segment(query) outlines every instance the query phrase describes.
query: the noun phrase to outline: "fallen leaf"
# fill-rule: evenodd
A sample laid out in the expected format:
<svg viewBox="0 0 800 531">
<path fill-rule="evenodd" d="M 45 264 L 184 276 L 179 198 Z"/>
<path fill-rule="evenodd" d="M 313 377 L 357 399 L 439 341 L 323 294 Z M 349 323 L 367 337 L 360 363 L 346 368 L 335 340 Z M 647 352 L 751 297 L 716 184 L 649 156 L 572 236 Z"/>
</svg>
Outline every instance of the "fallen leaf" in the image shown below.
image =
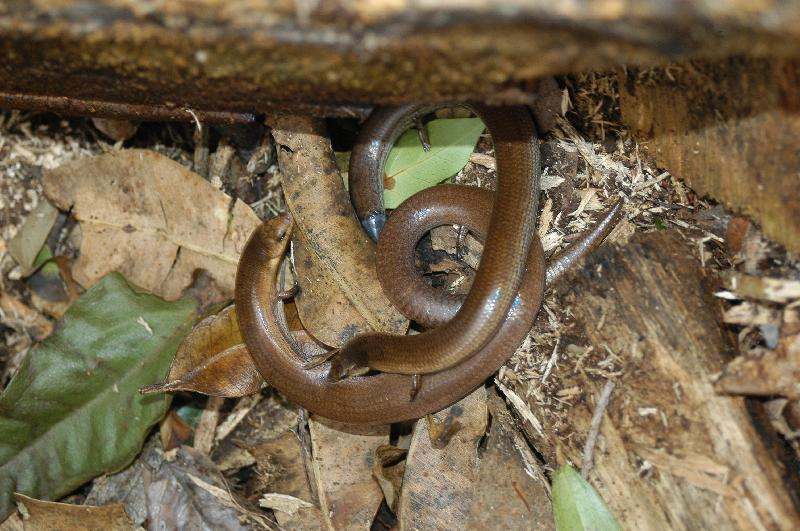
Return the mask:
<svg viewBox="0 0 800 531">
<path fill-rule="evenodd" d="M 168 379 L 170 381 L 176 380 L 227 349 L 243 344 L 243 340 L 239 328 L 235 305 L 229 305 L 220 311 L 203 319 L 196 324 L 180 345 L 170 368 Z"/>
<path fill-rule="evenodd" d="M 166 416 L 162 421 L 159 428 L 160 436 L 163 450 L 167 451 L 188 443 L 192 437 L 193 433 L 192 427 L 178 415 L 177 411 L 173 409 Z"/>
<path fill-rule="evenodd" d="M 81 224 L 82 236 L 80 256 L 74 265 L 73 274 L 76 281 L 85 287 L 91 286 L 108 272 L 119 271 L 136 284 L 169 300 L 177 299 L 185 287 L 189 285 L 196 270 L 203 269 L 211 273 L 223 291 L 232 296 L 238 257 L 248 237 L 260 222 L 254 212 L 241 201 L 233 200 L 196 174 L 159 153 L 142 150 L 125 150 L 69 162 L 46 173 L 43 179 L 44 192 L 55 205 L 64 210 L 70 209 Z"/>
<path fill-rule="evenodd" d="M 543 464 L 538 461 L 521 435 L 514 419 L 503 401 L 494 390 L 490 390 L 489 407 L 491 414 L 491 428 L 478 452 L 479 460 L 475 490 L 471 503 L 469 519 L 465 529 L 519 529 L 534 528 L 538 530 L 553 530 L 554 526 L 548 481 L 543 472 Z"/>
<path fill-rule="evenodd" d="M 340 346 L 343 338 L 350 338 L 356 330 L 374 330 L 400 334 L 405 333 L 409 322 L 388 302 L 375 275 L 375 247 L 360 227 L 336 166 L 330 143 L 321 121 L 312 118 L 292 116 L 278 116 L 273 120 L 273 135 L 279 148 L 278 158 L 283 174 L 283 187 L 288 207 L 295 221 L 294 242 L 306 246 L 308 253 L 313 254 L 313 260 L 295 260 L 302 295 L 296 298 L 298 312 L 305 327 L 314 337 L 331 346 Z M 339 310 L 333 325 L 324 311 L 315 311 L 312 306 L 324 307 L 332 304 Z M 325 282 L 316 286 L 319 278 Z M 315 294 L 322 295 L 321 299 L 314 298 Z M 345 311 L 348 306 L 354 309 Z"/>
<path fill-rule="evenodd" d="M 421 190 L 439 183 L 455 175 L 467 164 L 481 134 L 486 128 L 479 118 L 432 119 L 425 125 L 431 148 L 425 152 L 416 129 L 410 129 L 401 135 L 387 157 L 384 169 L 384 180 L 391 182 L 394 186 L 385 186 L 384 197 L 385 207 L 389 209 L 397 208 L 404 200 Z"/>
<path fill-rule="evenodd" d="M 95 127 L 102 133 L 114 141 L 124 141 L 129 139 L 135 135 L 138 130 L 139 123 L 127 120 L 121 120 L 101 118 L 94 117 L 92 121 Z"/>
<path fill-rule="evenodd" d="M 399 498 L 402 488 L 402 482 L 405 471 L 405 460 L 408 450 L 404 448 L 400 448 L 390 445 L 382 445 L 377 448 L 375 452 L 375 461 L 372 472 L 382 491 L 387 504 L 392 511 L 396 512 Z"/>
<path fill-rule="evenodd" d="M 564 465 L 554 474 L 552 489 L 554 518 L 557 530 L 562 531 L 616 531 L 621 529 L 619 525 L 603 500 L 590 484 L 585 480 L 569 465 Z"/>
<path fill-rule="evenodd" d="M 365 529 L 369 528 L 383 498 L 382 493 L 372 476 L 371 464 L 376 448 L 389 442 L 389 426 L 354 426 L 313 417 L 309 421 L 309 427 L 312 443 L 313 462 L 322 514 L 327 517 L 330 526 L 334 529 Z"/>
<path fill-rule="evenodd" d="M 192 370 L 176 379 L 163 384 L 153 384 L 141 387 L 141 392 L 145 394 L 158 392 L 179 391 L 192 391 L 215 397 L 236 398 L 249 395 L 260 390 L 265 382 L 258 372 L 245 345 L 241 344 L 222 351 Z"/>
<path fill-rule="evenodd" d="M 42 198 L 34 209 L 28 216 L 16 235 L 8 243 L 8 252 L 20 266 L 22 270 L 22 276 L 28 276 L 34 267 L 34 263 L 48 236 L 58 216 L 58 210 L 46 200 Z"/>
<path fill-rule="evenodd" d="M 291 515 L 295 515 L 299 510 L 314 507 L 311 503 L 289 495 L 276 493 L 268 493 L 261 496 L 258 504 L 262 507 L 267 508 Z"/>
<path fill-rule="evenodd" d="M 139 451 L 147 431 L 166 411 L 169 399 L 160 396 L 142 397 L 137 390 L 142 384 L 163 377 L 179 343 L 196 317 L 194 304 L 189 299 L 168 303 L 154 296 L 137 292 L 118 274 L 111 274 L 85 293 L 67 312 L 54 333 L 27 356 L 16 375 L 0 398 L 0 433 L 4 433 L 0 453 L 0 521 L 10 513 L 12 490 L 40 498 L 59 498 L 97 475 L 116 470 L 127 464 Z M 53 463 L 69 463 L 68 467 L 53 467 Z M 140 319 L 148 324 L 148 328 L 141 325 Z"/>
<path fill-rule="evenodd" d="M 298 283 L 301 287 L 294 299 L 295 307 L 301 322 L 308 328 L 319 341 L 331 347 L 339 347 L 358 334 L 371 331 L 372 327 L 357 308 L 350 302 L 338 285 L 334 277 L 315 253 L 310 251 L 311 246 L 299 232 L 294 232 L 292 242 L 295 268 Z"/>
<path fill-rule="evenodd" d="M 164 455 L 158 443 L 159 437 L 151 436 L 145 444 L 143 450 L 132 464 L 118 473 L 97 478 L 93 481 L 92 488 L 83 502 L 87 505 L 105 505 L 113 503 L 121 503 L 125 505 L 126 512 L 136 526 L 143 526 L 147 519 L 147 511 L 145 493 L 145 483 L 150 481 L 151 473 L 159 467 Z"/>
<path fill-rule="evenodd" d="M 73 505 L 69 504 L 38 500 L 21 494 L 15 494 L 14 498 L 18 504 L 24 506 L 24 512 L 28 516 L 23 518 L 25 529 L 61 529 L 111 531 L 128 531 L 133 529 L 133 524 L 125 511 L 124 505 L 119 503 L 102 506 Z"/>
<path fill-rule="evenodd" d="M 237 531 L 243 531 L 247 529 L 240 521 L 240 515 L 251 515 L 232 499 L 215 464 L 207 457 L 193 448 L 183 446 L 177 449 L 174 462 L 164 461 L 155 472 L 146 490 L 148 513 L 148 524 L 151 529 L 215 529 Z"/>
<path fill-rule="evenodd" d="M 477 450 L 481 439 L 485 434 L 488 420 L 485 387 L 481 387 L 452 406 L 433 415 L 437 422 L 453 425 L 456 421 L 460 426 L 457 434 L 449 440 L 443 448 L 437 449 L 437 442 L 432 441 L 427 423 L 417 421 L 406 461 L 406 469 L 397 514 L 402 529 L 465 529 L 477 481 Z"/>
<path fill-rule="evenodd" d="M 280 511 L 275 513 L 276 520 L 281 527 L 287 529 L 326 529 L 325 519 L 316 504 L 317 498 L 315 489 L 316 485 L 309 484 L 310 478 L 309 471 L 313 471 L 313 464 L 307 462 L 311 455 L 305 450 L 295 431 L 286 431 L 279 436 L 256 445 L 248 447 L 250 452 L 256 459 L 256 469 L 261 476 L 268 479 L 263 488 L 274 494 L 308 502 L 307 509 L 295 512 Z"/>
</svg>

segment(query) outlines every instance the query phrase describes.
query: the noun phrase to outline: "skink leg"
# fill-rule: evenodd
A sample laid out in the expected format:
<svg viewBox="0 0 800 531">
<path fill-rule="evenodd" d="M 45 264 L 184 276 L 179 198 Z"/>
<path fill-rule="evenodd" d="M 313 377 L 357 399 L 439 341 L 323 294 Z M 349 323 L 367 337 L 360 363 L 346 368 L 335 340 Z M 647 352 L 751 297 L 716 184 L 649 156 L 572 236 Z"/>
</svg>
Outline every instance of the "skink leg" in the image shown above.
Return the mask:
<svg viewBox="0 0 800 531">
<path fill-rule="evenodd" d="M 427 128 L 423 121 L 421 116 L 417 116 L 414 121 L 415 121 L 415 127 L 417 128 L 420 141 L 423 147 L 424 151 L 429 151 L 431 147 L 427 130 Z"/>
<path fill-rule="evenodd" d="M 414 401 L 419 391 L 421 383 L 422 375 L 418 374 L 414 374 L 411 379 L 410 400 Z"/>
</svg>

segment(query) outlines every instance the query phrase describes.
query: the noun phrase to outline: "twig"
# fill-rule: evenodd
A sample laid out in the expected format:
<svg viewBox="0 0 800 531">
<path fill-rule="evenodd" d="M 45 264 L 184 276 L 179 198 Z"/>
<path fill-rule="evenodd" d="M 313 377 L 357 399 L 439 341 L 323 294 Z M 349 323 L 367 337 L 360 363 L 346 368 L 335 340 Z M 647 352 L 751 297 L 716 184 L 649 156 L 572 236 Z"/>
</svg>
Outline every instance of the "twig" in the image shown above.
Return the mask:
<svg viewBox="0 0 800 531">
<path fill-rule="evenodd" d="M 544 437 L 544 433 L 542 425 L 522 399 L 513 391 L 501 383 L 498 378 L 495 378 L 495 383 L 506 398 L 511 404 L 513 408 L 523 419 L 528 421 L 540 437 Z"/>
<path fill-rule="evenodd" d="M 608 380 L 602 389 L 600 398 L 594 412 L 590 425 L 590 429 L 583 451 L 581 467 L 581 474 L 584 479 L 588 478 L 588 475 L 593 465 L 593 455 L 603 416 L 609 402 L 611 393 L 615 386 L 614 381 Z"/>
<path fill-rule="evenodd" d="M 194 448 L 206 455 L 209 455 L 214 443 L 214 438 L 220 415 L 220 411 L 225 399 L 220 397 L 209 397 L 205 408 L 202 413 L 195 432 L 194 441 Z"/>
<path fill-rule="evenodd" d="M 556 342 L 553 351 L 546 365 L 544 373 L 541 380 L 542 384 L 544 384 L 552 369 L 555 364 L 556 364 L 558 349 L 560 342 L 560 335 L 556 340 Z"/>
</svg>

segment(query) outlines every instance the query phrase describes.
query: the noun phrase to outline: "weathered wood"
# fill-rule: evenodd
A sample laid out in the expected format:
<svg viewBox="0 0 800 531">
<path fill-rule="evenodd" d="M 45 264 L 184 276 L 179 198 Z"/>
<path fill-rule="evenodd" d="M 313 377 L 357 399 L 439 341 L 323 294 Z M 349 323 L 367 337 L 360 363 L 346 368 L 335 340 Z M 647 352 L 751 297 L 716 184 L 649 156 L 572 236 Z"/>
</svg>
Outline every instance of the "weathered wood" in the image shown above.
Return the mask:
<svg viewBox="0 0 800 531">
<path fill-rule="evenodd" d="M 735 347 L 724 330 L 717 301 L 711 295 L 713 289 L 685 242 L 673 233 L 659 232 L 634 236 L 625 247 L 608 246 L 601 249 L 584 268 L 565 281 L 559 299 L 574 315 L 576 323 L 561 336 L 562 352 L 574 353 L 559 361 L 552 377 L 560 378 L 561 399 L 571 403 L 564 411 L 553 401 L 550 409 L 532 404 L 533 413 L 542 422 L 547 438 L 535 443 L 548 459 L 566 458 L 579 464 L 593 413 L 606 377 L 612 374 L 617 384 L 606 409 L 589 479 L 596 486 L 625 529 L 798 529 L 800 518 L 781 476 L 782 470 L 754 428 L 743 399 L 715 394 L 711 377 L 721 370 Z"/>
<path fill-rule="evenodd" d="M 341 2 L 337 0 L 282 2 L 255 2 L 248 0 L 176 0 L 169 2 L 142 2 L 138 0 L 10 0 L 0 4 L 0 105 L 15 107 L 58 108 L 63 112 L 90 112 L 134 119 L 151 115 L 166 119 L 190 120 L 189 107 L 200 119 L 231 121 L 253 120 L 251 113 L 273 109 L 314 110 L 320 114 L 360 114 L 366 105 L 424 100 L 486 100 L 527 103 L 536 89 L 531 81 L 552 74 L 609 67 L 620 63 L 649 64 L 672 57 L 724 57 L 732 54 L 797 56 L 800 48 L 800 2 L 722 0 L 717 2 L 686 2 L 682 0 L 644 0 L 635 3 L 582 0 L 578 2 L 455 0 L 442 3 L 418 0 Z"/>
<path fill-rule="evenodd" d="M 708 194 L 733 210 L 745 213 L 760 224 L 764 233 L 796 253 L 800 252 L 800 150 L 800 60 L 770 60 L 737 58 L 718 62 L 682 62 L 667 67 L 642 71 L 630 70 L 619 76 L 620 104 L 623 120 L 643 142 L 641 149 L 655 158 L 657 165 L 686 180 L 690 187 L 702 195 Z"/>
</svg>

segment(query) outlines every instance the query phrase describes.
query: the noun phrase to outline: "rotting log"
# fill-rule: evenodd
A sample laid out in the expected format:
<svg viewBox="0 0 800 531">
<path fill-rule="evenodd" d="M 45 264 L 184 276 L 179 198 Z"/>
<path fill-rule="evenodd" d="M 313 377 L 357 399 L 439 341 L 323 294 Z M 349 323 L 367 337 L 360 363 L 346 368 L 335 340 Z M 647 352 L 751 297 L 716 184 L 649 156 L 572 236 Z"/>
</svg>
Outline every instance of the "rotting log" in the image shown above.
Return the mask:
<svg viewBox="0 0 800 531">
<path fill-rule="evenodd" d="M 617 384 L 605 411 L 589 478 L 626 529 L 798 529 L 800 514 L 792 502 L 797 500 L 797 477 L 769 450 L 768 435 L 756 430 L 744 399 L 715 394 L 712 380 L 734 353 L 735 342 L 723 328 L 719 303 L 712 297 L 713 287 L 686 242 L 670 230 L 636 235 L 624 246 L 609 245 L 600 249 L 581 270 L 564 280 L 557 299 L 574 315 L 575 321 L 561 336 L 562 356 L 554 370 L 550 404 L 530 404 L 533 413 L 543 425 L 544 437 L 531 430 L 526 432 L 536 448 L 551 462 L 566 458 L 580 464 L 595 407 L 606 377 L 612 377 Z"/>
<path fill-rule="evenodd" d="M 371 105 L 424 100 L 479 100 L 510 103 L 529 103 L 535 91 L 535 80 L 553 74 L 605 68 L 619 64 L 650 64 L 676 58 L 720 58 L 739 54 L 757 56 L 797 56 L 800 49 L 800 2 L 724 0 L 717 2 L 685 2 L 681 0 L 644 0 L 636 3 L 583 0 L 577 2 L 456 0 L 444 3 L 418 0 L 378 1 L 254 2 L 247 0 L 177 0 L 170 2 L 143 2 L 139 0 L 10 0 L 0 4 L 0 106 L 45 109 L 108 117 L 192 120 L 194 115 L 208 121 L 248 121 L 254 112 L 279 110 L 308 111 L 326 115 L 362 115 Z"/>
<path fill-rule="evenodd" d="M 800 251 L 800 162 L 800 60 L 734 58 L 716 62 L 697 61 L 676 63 L 667 67 L 625 71 L 619 75 L 620 107 L 623 120 L 643 143 L 642 151 L 651 155 L 658 166 L 683 179 L 698 193 L 712 196 L 731 209 L 745 213 L 757 221 L 765 234 L 796 253 Z"/>
</svg>

